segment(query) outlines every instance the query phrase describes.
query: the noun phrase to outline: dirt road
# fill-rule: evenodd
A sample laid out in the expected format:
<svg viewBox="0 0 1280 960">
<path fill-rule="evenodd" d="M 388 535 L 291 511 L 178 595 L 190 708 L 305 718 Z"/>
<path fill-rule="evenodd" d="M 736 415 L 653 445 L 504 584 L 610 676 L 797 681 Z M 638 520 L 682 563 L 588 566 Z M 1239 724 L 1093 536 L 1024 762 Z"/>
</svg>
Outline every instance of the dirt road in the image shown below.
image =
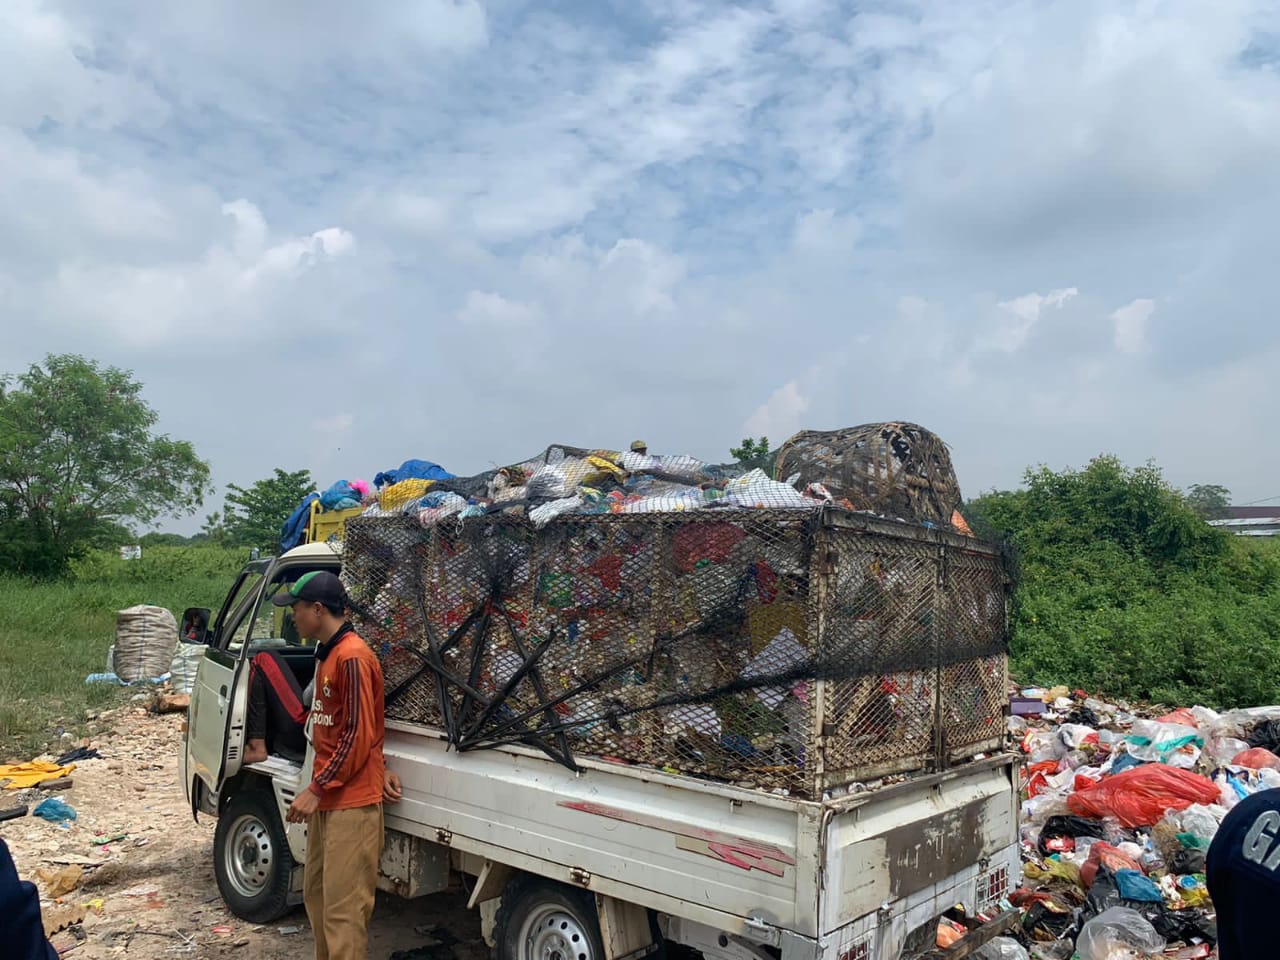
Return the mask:
<svg viewBox="0 0 1280 960">
<path fill-rule="evenodd" d="M 25 802 L 33 808 L 45 796 L 57 796 L 73 806 L 78 818 L 65 826 L 30 817 L 0 823 L 0 835 L 9 845 L 21 877 L 38 883 L 47 925 L 68 926 L 53 936 L 54 946 L 73 960 L 104 958 L 236 957 L 299 960 L 313 956 L 313 942 L 306 916 L 301 907 L 273 924 L 258 927 L 231 916 L 217 894 L 212 864 L 213 819 L 204 817 L 196 824 L 185 805 L 176 770 L 184 714 L 152 715 L 132 706 L 98 719 L 115 731 L 92 742 L 103 757 L 80 762 L 73 773 L 73 789 L 53 794 L 32 790 L 0 792 L 0 810 Z M 465 909 L 462 895 L 439 895 L 408 902 L 380 894 L 371 925 L 370 957 L 382 960 L 402 951 L 400 960 L 484 960 L 489 952 L 479 938 L 478 919 Z M 77 882 L 75 889 L 53 899 L 57 883 Z"/>
</svg>

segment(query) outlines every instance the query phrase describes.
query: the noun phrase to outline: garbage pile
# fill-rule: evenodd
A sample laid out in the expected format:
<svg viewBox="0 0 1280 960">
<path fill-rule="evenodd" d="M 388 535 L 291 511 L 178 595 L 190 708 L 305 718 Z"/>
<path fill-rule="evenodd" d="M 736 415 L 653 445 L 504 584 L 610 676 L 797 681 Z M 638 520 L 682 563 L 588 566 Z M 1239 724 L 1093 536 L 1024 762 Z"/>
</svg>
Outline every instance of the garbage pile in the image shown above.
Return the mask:
<svg viewBox="0 0 1280 960">
<path fill-rule="evenodd" d="M 1206 852 L 1224 816 L 1240 800 L 1260 790 L 1280 787 L 1280 706 L 1218 712 L 1199 706 L 1157 714 L 1122 703 L 1111 703 L 1060 687 L 1023 689 L 1013 700 L 1009 728 L 1025 756 L 1021 835 L 1025 882 L 1009 899 L 1021 910 L 1031 958 L 1076 956 L 1083 960 L 1169 956 L 1192 958 L 1212 956 L 1217 932 L 1204 874 Z"/>
</svg>

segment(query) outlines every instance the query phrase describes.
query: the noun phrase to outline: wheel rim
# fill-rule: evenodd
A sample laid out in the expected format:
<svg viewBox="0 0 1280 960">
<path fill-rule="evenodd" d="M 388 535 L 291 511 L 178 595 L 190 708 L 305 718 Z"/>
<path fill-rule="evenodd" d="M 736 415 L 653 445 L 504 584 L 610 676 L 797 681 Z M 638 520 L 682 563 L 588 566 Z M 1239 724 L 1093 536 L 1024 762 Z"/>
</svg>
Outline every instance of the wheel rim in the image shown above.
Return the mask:
<svg viewBox="0 0 1280 960">
<path fill-rule="evenodd" d="M 523 923 L 520 935 L 522 950 L 520 960 L 599 960 L 593 953 L 590 941 L 584 927 L 574 915 L 558 905 L 546 905 L 532 910 Z"/>
<path fill-rule="evenodd" d="M 228 838 L 223 851 L 224 872 L 235 891 L 243 897 L 252 898 L 260 894 L 268 884 L 272 874 L 275 856 L 270 832 L 260 818 L 251 814 L 244 814 L 236 819 L 228 832 Z"/>
</svg>

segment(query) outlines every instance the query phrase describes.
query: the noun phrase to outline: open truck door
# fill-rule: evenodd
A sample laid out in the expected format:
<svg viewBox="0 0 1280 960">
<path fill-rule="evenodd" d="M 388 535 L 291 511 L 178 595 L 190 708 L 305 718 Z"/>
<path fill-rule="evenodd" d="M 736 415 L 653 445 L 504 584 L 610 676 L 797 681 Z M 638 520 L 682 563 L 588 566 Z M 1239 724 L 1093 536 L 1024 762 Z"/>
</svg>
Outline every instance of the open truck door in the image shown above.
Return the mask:
<svg viewBox="0 0 1280 960">
<path fill-rule="evenodd" d="M 249 564 L 237 578 L 208 634 L 208 646 L 197 670 L 188 722 L 184 784 L 189 793 L 193 814 L 202 808 L 209 812 L 226 778 L 237 771 L 243 748 L 242 737 L 231 737 L 232 727 L 243 729 L 248 685 L 238 682 L 243 647 L 266 582 L 269 560 Z"/>
</svg>

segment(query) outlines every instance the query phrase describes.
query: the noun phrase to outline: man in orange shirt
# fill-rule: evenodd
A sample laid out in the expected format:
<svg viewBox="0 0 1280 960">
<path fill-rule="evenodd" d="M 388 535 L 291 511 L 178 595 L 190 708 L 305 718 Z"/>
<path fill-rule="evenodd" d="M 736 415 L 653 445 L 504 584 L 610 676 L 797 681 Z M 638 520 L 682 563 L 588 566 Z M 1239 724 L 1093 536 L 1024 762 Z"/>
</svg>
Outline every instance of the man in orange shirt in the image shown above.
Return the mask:
<svg viewBox="0 0 1280 960">
<path fill-rule="evenodd" d="M 315 960 L 364 960 L 367 956 L 367 928 L 373 905 L 383 837 L 382 801 L 384 790 L 384 686 L 379 660 L 345 618 L 348 598 L 338 576 L 324 571 L 304 574 L 291 587 L 272 598 L 277 606 L 291 606 L 299 634 L 310 639 L 326 638 L 316 648 L 315 694 L 311 714 L 315 759 L 312 783 L 294 799 L 286 818 L 291 822 L 307 822 L 307 853 L 304 871 L 304 903 L 315 936 Z"/>
</svg>

